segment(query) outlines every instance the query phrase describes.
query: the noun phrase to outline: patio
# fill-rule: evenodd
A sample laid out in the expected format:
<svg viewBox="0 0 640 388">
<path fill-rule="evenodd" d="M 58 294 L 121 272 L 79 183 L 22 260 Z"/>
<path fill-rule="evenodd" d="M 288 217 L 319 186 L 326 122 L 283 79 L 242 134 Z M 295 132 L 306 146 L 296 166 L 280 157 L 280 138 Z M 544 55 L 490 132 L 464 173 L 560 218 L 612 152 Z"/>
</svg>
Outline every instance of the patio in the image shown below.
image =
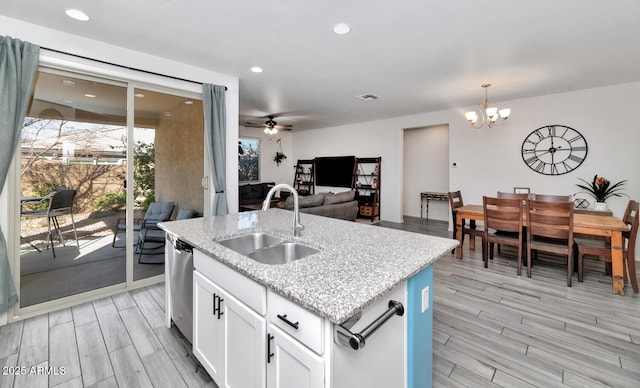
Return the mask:
<svg viewBox="0 0 640 388">
<path fill-rule="evenodd" d="M 21 227 L 21 235 L 27 237 L 21 241 L 21 250 L 20 271 L 21 275 L 20 290 L 20 303 L 22 307 L 44 302 L 71 295 L 125 282 L 125 248 L 112 248 L 114 225 L 122 214 L 118 212 L 94 212 L 74 214 L 80 247 L 79 251 L 73 239 L 73 234 L 70 217 L 60 217 L 60 226 L 65 242 L 64 247 L 54 238 L 56 254 L 55 260 L 50 249 L 45 249 L 47 230 L 46 221 L 42 219 L 23 220 Z M 134 281 L 164 273 L 164 265 L 137 264 L 137 254 L 134 258 Z M 161 264 L 164 259 L 163 249 L 159 248 L 145 256 L 145 261 L 156 261 Z M 124 234 L 120 234 L 117 243 L 123 245 Z M 30 243 L 39 248 L 39 253 Z"/>
</svg>

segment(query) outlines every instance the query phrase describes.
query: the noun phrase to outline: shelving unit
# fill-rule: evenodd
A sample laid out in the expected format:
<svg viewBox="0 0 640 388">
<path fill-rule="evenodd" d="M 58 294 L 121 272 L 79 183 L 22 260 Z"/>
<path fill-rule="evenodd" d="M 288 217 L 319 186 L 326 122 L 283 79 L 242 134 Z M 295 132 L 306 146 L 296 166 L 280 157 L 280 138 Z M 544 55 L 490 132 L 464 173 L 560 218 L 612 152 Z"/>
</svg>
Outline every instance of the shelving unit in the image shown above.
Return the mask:
<svg viewBox="0 0 640 388">
<path fill-rule="evenodd" d="M 359 203 L 359 208 L 358 217 L 365 218 L 370 218 L 372 222 L 377 218 L 380 219 L 380 199 L 381 177 L 381 157 L 374 157 L 372 158 L 356 158 L 356 162 L 354 176 L 354 184 L 353 188 L 356 192 L 356 198 Z"/>
<path fill-rule="evenodd" d="M 309 195 L 314 194 L 314 169 L 315 165 L 313 159 L 304 160 L 299 158 L 295 167 L 294 186 L 299 195 Z"/>
</svg>

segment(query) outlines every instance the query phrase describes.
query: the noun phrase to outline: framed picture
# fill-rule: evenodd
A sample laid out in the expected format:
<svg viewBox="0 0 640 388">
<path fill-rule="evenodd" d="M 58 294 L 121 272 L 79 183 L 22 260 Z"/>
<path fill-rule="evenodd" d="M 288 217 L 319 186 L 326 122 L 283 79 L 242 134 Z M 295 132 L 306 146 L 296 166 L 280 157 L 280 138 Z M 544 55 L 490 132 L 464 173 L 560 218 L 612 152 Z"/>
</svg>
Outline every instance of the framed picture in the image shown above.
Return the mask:
<svg viewBox="0 0 640 388">
<path fill-rule="evenodd" d="M 530 193 L 530 188 L 528 187 L 514 187 L 514 193 L 519 194 L 525 193 L 528 194 Z"/>
</svg>

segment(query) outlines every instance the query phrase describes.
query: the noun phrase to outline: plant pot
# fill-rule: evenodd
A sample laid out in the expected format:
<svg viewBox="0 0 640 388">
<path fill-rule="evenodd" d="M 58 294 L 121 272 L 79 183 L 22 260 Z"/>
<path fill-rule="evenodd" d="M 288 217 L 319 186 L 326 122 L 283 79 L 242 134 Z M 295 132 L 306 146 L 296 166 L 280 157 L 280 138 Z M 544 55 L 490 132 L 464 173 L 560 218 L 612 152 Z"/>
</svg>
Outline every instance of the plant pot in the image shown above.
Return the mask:
<svg viewBox="0 0 640 388">
<path fill-rule="evenodd" d="M 600 211 L 604 211 L 608 210 L 608 206 L 606 202 L 595 202 L 594 207 L 595 210 Z"/>
</svg>

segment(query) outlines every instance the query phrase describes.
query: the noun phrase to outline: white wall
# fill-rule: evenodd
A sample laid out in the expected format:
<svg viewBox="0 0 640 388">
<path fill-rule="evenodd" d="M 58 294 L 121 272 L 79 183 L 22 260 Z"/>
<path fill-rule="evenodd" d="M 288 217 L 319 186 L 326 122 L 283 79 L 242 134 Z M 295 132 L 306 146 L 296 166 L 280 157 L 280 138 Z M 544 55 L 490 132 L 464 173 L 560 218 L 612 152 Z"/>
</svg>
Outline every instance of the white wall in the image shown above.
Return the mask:
<svg viewBox="0 0 640 388">
<path fill-rule="evenodd" d="M 420 193 L 428 191 L 433 192 L 447 192 L 449 185 L 449 171 L 448 167 L 449 155 L 449 129 L 447 124 L 427 127 L 405 129 L 403 140 L 403 167 L 404 171 L 403 182 L 403 215 L 407 216 L 420 217 L 421 208 L 420 199 Z M 449 201 L 429 201 L 429 219 L 440 220 L 449 220 Z M 426 214 L 426 199 L 423 203 L 423 218 Z"/>
<path fill-rule="evenodd" d="M 506 125 L 492 128 L 472 129 L 464 117 L 466 106 L 443 111 L 323 129 L 293 132 L 293 147 L 296 158 L 337 155 L 382 156 L 382 219 L 397 222 L 402 220 L 403 178 L 402 129 L 445 124 L 449 124 L 449 190 L 461 189 L 466 203 L 480 203 L 483 195 L 503 191 L 512 191 L 514 186 L 528 186 L 534 192 L 552 194 L 574 194 L 577 190 L 578 178 L 591 179 L 596 173 L 614 181 L 629 179 L 625 192 L 632 198 L 640 199 L 640 154 L 637 149 L 640 144 L 640 122 L 635 118 L 640 98 L 640 82 L 510 101 L 495 101 L 501 106 L 509 106 L 513 111 Z M 523 140 L 533 130 L 548 124 L 559 124 L 573 127 L 583 134 L 588 142 L 589 152 L 585 162 L 575 171 L 561 176 L 545 176 L 530 170 L 523 162 L 520 152 Z M 628 198 L 615 198 L 610 201 L 610 207 L 617 216 L 622 216 Z M 454 161 L 458 167 L 451 166 Z"/>
<path fill-rule="evenodd" d="M 293 132 L 293 149 L 295 159 L 310 159 L 318 157 L 354 155 L 358 157 L 382 157 L 380 183 L 381 193 L 381 219 L 399 222 L 402 210 L 400 196 L 402 185 L 402 160 L 401 156 L 402 138 L 402 132 L 393 121 L 386 120 L 315 130 Z M 341 188 L 334 191 L 342 191 Z"/>
</svg>

